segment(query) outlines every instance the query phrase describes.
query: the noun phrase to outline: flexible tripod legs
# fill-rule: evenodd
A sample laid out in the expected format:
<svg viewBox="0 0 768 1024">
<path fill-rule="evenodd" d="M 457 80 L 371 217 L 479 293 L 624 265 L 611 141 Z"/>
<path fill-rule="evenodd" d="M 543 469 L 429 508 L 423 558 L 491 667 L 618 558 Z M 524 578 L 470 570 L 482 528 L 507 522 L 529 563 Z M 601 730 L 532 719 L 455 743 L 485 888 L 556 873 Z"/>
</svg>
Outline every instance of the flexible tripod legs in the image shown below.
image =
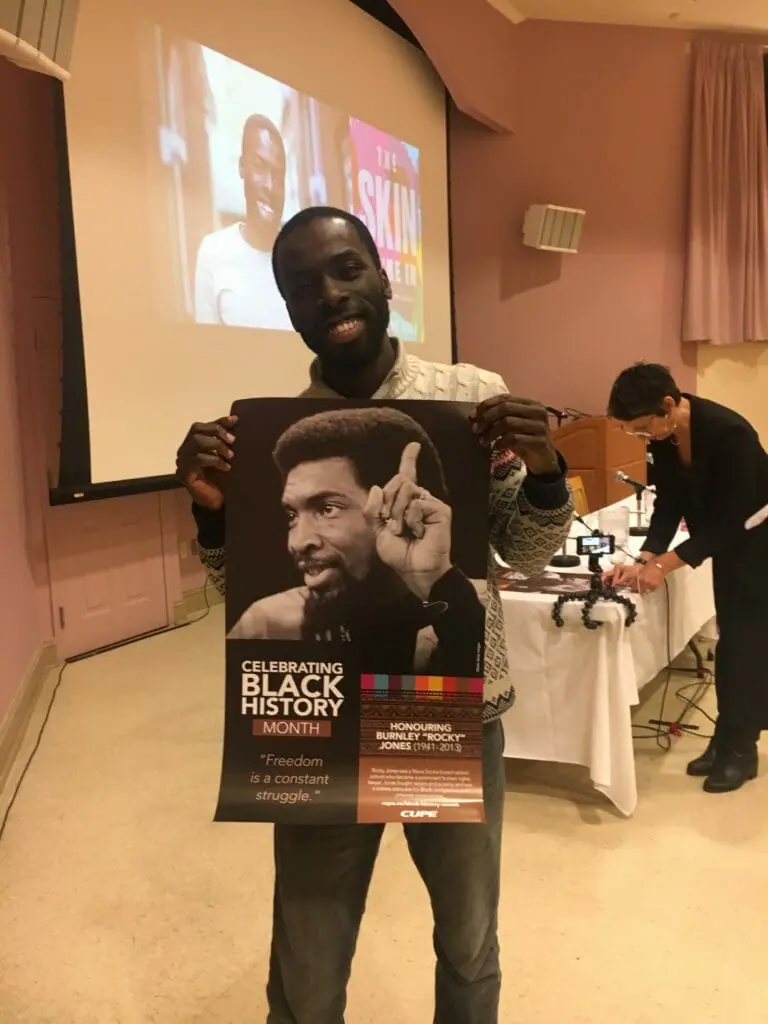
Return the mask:
<svg viewBox="0 0 768 1024">
<path fill-rule="evenodd" d="M 558 597 L 552 609 L 552 617 L 557 627 L 561 629 L 564 625 L 564 619 L 562 613 L 564 605 L 570 602 L 584 602 L 581 615 L 584 626 L 590 630 L 595 630 L 604 624 L 592 617 L 592 612 L 596 604 L 601 601 L 609 602 L 621 605 L 626 609 L 625 624 L 630 627 L 637 617 L 638 612 L 635 603 L 629 598 L 604 584 L 599 573 L 593 573 L 588 591 L 572 594 L 563 594 Z"/>
</svg>

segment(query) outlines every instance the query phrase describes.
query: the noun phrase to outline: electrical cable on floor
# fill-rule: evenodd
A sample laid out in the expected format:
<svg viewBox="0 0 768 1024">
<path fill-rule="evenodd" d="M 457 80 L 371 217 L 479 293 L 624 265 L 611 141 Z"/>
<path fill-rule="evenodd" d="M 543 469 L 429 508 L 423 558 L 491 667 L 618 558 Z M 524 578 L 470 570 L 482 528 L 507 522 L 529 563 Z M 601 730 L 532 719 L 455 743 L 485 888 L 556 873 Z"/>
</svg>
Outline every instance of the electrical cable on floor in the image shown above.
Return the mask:
<svg viewBox="0 0 768 1024">
<path fill-rule="evenodd" d="M 673 736 L 677 737 L 683 733 L 693 734 L 691 729 L 683 724 L 683 719 L 687 711 L 698 711 L 714 725 L 714 719 L 698 704 L 713 683 L 713 674 L 709 669 L 704 669 L 705 676 L 701 676 L 693 683 L 685 684 L 675 692 L 675 696 L 685 706 L 678 717 L 671 725 L 667 722 L 665 713 L 673 674 L 671 642 L 671 603 L 668 579 L 664 579 L 666 601 L 666 646 L 667 660 L 659 718 L 647 724 L 632 724 L 633 740 L 646 740 L 653 739 L 662 750 L 667 751 L 671 749 Z M 708 740 L 712 737 L 696 731 L 697 738 Z M 686 692 L 694 687 L 696 691 L 694 697 L 689 697 Z M 678 672 L 696 671 L 698 676 L 700 669 L 695 670 L 677 669 Z"/>
<path fill-rule="evenodd" d="M 12 810 L 20 792 L 24 780 L 38 751 L 67 667 L 71 664 L 98 656 L 143 640 L 170 633 L 186 628 L 203 620 L 209 615 L 211 608 L 208 596 L 209 581 L 207 579 L 203 591 L 205 609 L 202 613 L 184 622 L 175 624 L 112 644 L 63 660 L 45 714 L 32 750 L 23 768 L 14 788 L 8 805 L 0 822 L 0 841 L 2 841 Z"/>
<path fill-rule="evenodd" d="M 692 683 L 686 684 L 676 691 L 676 697 L 689 711 L 697 711 L 703 716 L 714 726 L 716 719 L 705 710 L 698 702 L 700 698 L 699 694 L 693 698 L 689 697 L 686 692 L 692 688 L 705 692 L 711 686 L 713 681 L 710 673 L 710 677 L 705 681 L 700 679 Z M 704 736 L 700 734 L 700 738 L 709 740 L 713 736 Z"/>
</svg>

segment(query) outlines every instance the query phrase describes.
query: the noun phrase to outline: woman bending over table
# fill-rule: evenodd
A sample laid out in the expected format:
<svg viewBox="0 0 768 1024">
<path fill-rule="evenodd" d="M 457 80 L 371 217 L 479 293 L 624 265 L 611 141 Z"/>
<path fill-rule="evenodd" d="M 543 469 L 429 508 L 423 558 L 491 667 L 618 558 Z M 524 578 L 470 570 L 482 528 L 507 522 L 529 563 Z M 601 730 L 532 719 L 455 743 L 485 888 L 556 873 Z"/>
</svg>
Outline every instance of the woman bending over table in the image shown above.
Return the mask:
<svg viewBox="0 0 768 1024">
<path fill-rule="evenodd" d="M 685 565 L 695 567 L 712 557 L 715 601 L 719 636 L 714 664 L 718 715 L 713 738 L 703 754 L 688 764 L 688 774 L 705 777 L 704 790 L 710 793 L 731 792 L 758 775 L 757 742 L 762 729 L 768 728 L 768 521 L 749 531 L 744 522 L 768 502 L 768 457 L 754 428 L 736 412 L 708 400 L 681 393 L 667 368 L 654 364 L 638 364 L 623 371 L 612 386 L 608 414 L 620 422 L 626 432 L 648 440 L 649 482 L 656 486 L 656 503 L 639 565 L 620 565 L 607 574 L 614 584 L 628 583 L 643 594 L 659 588 L 667 576 Z M 672 551 L 668 549 L 680 525 L 684 519 L 690 536 Z"/>
</svg>

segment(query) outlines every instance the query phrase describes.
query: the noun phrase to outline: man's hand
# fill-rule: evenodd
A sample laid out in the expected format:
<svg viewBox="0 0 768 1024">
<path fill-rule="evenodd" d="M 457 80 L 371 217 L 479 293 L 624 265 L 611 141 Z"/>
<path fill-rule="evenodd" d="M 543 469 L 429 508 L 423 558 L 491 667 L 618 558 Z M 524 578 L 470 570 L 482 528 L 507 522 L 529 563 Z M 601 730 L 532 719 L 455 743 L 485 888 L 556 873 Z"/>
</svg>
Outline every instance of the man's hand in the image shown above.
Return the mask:
<svg viewBox="0 0 768 1024">
<path fill-rule="evenodd" d="M 509 395 L 499 395 L 482 402 L 470 415 L 474 432 L 483 444 L 495 444 L 513 451 L 524 461 L 528 470 L 535 475 L 556 474 L 561 471 L 556 449 L 551 436 L 547 411 L 540 403 L 527 399 L 513 397 Z"/>
<path fill-rule="evenodd" d="M 394 570 L 413 593 L 422 601 L 426 601 L 434 585 L 451 567 L 451 508 L 418 486 L 416 466 L 421 447 L 418 442 L 411 442 L 404 448 L 398 474 L 383 488 L 376 486 L 371 488 L 365 511 L 376 533 L 377 552 L 382 562 Z"/>
<path fill-rule="evenodd" d="M 196 423 L 191 426 L 177 453 L 176 474 L 199 506 L 214 510 L 220 509 L 224 506 L 223 475 L 231 469 L 231 461 L 234 455 L 232 448 L 235 438 L 231 432 L 237 421 L 237 417 L 227 416 L 210 423 Z"/>
</svg>

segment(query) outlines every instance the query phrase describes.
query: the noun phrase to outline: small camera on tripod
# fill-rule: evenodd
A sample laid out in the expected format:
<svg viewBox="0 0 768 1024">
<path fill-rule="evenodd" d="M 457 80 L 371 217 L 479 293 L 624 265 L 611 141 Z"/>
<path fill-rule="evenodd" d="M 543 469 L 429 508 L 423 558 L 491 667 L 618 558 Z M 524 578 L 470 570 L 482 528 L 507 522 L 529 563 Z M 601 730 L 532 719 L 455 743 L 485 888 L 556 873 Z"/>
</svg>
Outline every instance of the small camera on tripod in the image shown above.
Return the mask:
<svg viewBox="0 0 768 1024">
<path fill-rule="evenodd" d="M 628 598 L 622 595 L 603 583 L 600 558 L 614 554 L 616 549 L 615 536 L 606 534 L 594 533 L 577 538 L 577 551 L 579 556 L 588 558 L 588 565 L 591 578 L 589 589 L 579 593 L 561 594 L 553 606 L 552 617 L 557 627 L 562 628 L 565 623 L 562 612 L 565 605 L 572 602 L 583 602 L 581 617 L 585 629 L 594 630 L 600 628 L 602 622 L 593 618 L 591 613 L 596 604 L 600 601 L 618 604 L 625 608 L 625 624 L 630 627 L 636 619 L 637 611 L 635 604 Z"/>
<path fill-rule="evenodd" d="M 577 538 L 577 555 L 589 558 L 589 569 L 592 574 L 601 574 L 599 559 L 605 556 L 612 556 L 616 551 L 615 539 L 614 535 L 605 535 L 594 534 Z"/>
</svg>

